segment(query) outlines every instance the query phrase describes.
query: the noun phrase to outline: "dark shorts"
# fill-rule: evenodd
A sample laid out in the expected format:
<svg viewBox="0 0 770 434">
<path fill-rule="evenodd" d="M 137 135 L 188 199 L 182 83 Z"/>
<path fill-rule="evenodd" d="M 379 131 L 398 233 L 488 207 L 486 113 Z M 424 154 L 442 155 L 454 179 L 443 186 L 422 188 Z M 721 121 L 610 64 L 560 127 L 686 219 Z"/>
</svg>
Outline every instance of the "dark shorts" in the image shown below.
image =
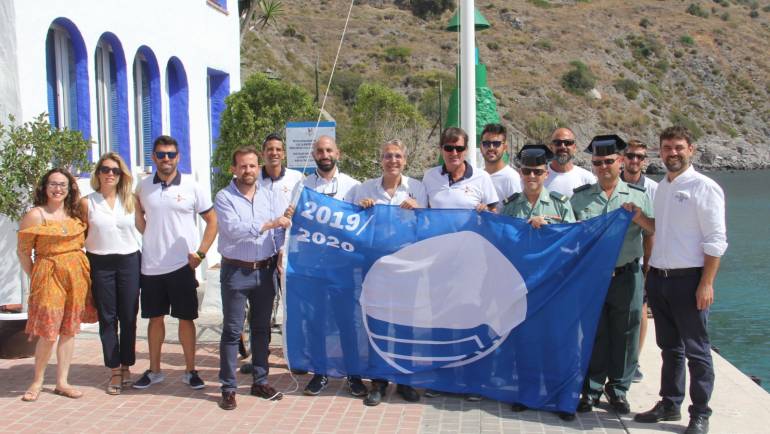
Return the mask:
<svg viewBox="0 0 770 434">
<path fill-rule="evenodd" d="M 160 275 L 141 275 L 141 318 L 152 318 L 170 314 L 173 317 L 185 320 L 195 320 L 198 316 L 198 302 L 197 291 L 198 283 L 193 269 L 186 265 L 175 271 Z"/>
</svg>

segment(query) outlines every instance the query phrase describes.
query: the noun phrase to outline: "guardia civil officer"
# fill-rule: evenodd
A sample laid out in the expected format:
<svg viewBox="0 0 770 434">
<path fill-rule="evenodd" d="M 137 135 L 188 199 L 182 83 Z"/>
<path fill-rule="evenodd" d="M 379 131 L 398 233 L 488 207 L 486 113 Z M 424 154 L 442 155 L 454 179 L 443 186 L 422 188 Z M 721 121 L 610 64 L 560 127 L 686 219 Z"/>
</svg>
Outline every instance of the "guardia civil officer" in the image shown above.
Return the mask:
<svg viewBox="0 0 770 434">
<path fill-rule="evenodd" d="M 556 223 L 565 223 L 574 222 L 574 215 L 568 198 L 560 193 L 550 191 L 544 187 L 544 182 L 548 175 L 547 164 L 554 155 L 546 145 L 525 145 L 516 156 L 516 161 L 522 181 L 523 192 L 515 194 L 503 201 L 505 205 L 501 214 L 519 218 L 524 218 L 535 228 L 540 228 L 543 224 Z"/>
<path fill-rule="evenodd" d="M 588 412 L 598 404 L 603 388 L 609 399 L 610 405 L 620 414 L 630 413 L 630 407 L 626 397 L 638 360 L 638 340 L 643 292 L 641 267 L 638 259 L 643 255 L 642 233 L 653 234 L 652 206 L 644 188 L 624 182 L 620 178 L 624 157 L 619 153 L 627 147 L 626 142 L 616 135 L 595 136 L 586 151 L 592 153 L 592 162 L 598 179 L 598 183 L 581 186 L 575 189 L 571 202 L 577 220 L 584 220 L 607 213 L 622 207 L 635 213 L 628 228 L 618 257 L 597 328 L 593 351 L 581 399 L 577 408 L 577 412 Z"/>
</svg>

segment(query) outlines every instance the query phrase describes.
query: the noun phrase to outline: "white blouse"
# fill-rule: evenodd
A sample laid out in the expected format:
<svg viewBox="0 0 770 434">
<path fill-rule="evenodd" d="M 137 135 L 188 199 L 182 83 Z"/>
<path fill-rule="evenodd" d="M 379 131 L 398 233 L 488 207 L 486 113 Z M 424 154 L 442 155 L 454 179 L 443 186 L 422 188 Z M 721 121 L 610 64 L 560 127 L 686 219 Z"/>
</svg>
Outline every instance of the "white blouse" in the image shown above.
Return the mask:
<svg viewBox="0 0 770 434">
<path fill-rule="evenodd" d="M 113 209 L 99 192 L 94 192 L 87 196 L 88 202 L 88 232 L 85 242 L 86 252 L 99 255 L 116 254 L 129 254 L 140 250 L 139 235 L 135 227 L 135 213 L 127 213 L 124 208 L 119 198 L 116 198 Z"/>
</svg>

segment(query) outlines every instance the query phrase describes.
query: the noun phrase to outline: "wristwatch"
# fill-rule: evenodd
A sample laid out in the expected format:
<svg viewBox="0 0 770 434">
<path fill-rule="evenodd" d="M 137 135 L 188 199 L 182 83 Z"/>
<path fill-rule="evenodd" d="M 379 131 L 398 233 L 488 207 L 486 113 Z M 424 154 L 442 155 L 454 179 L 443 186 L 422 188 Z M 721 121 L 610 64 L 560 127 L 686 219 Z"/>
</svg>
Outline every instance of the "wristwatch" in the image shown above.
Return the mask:
<svg viewBox="0 0 770 434">
<path fill-rule="evenodd" d="M 196 251 L 196 254 L 201 260 L 205 259 L 206 256 L 205 253 L 199 250 L 200 251 Z"/>
</svg>

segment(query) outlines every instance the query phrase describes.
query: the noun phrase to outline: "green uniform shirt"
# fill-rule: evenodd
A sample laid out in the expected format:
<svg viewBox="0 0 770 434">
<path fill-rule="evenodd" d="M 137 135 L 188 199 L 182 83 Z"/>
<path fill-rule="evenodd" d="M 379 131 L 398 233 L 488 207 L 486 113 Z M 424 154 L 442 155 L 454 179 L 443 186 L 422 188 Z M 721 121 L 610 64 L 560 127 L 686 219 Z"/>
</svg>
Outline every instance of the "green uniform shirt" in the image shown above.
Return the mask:
<svg viewBox="0 0 770 434">
<path fill-rule="evenodd" d="M 641 208 L 642 212 L 649 218 L 653 218 L 652 206 L 644 188 L 630 185 L 619 179 L 618 184 L 612 192 L 612 196 L 608 199 L 598 183 L 576 188 L 571 200 L 571 204 L 577 220 L 584 220 L 608 213 L 621 207 L 623 203 L 630 202 Z M 621 250 L 616 263 L 616 267 L 624 265 L 643 255 L 642 236 L 642 228 L 635 223 L 631 223 L 627 230 Z"/>
<path fill-rule="evenodd" d="M 556 192 L 550 192 L 545 188 L 543 188 L 536 203 L 532 206 L 524 193 L 517 193 L 513 195 L 511 201 L 505 205 L 501 214 L 513 217 L 528 219 L 533 216 L 543 216 L 549 224 L 575 222 L 574 215 L 568 197 Z"/>
</svg>

